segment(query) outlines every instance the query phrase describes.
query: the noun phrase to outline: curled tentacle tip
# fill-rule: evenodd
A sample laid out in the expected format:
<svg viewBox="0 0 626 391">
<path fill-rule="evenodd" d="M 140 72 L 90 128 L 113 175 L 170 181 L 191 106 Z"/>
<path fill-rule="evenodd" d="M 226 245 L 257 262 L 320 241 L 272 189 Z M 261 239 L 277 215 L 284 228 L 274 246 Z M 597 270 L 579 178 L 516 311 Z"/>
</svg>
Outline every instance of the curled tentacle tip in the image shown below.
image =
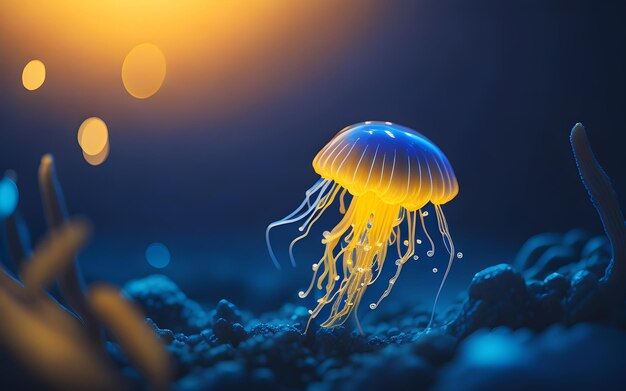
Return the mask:
<svg viewBox="0 0 626 391">
<path fill-rule="evenodd" d="M 304 291 L 300 291 L 298 294 L 299 298 L 304 298 L 306 297 L 306 293 Z"/>
<path fill-rule="evenodd" d="M 369 308 L 373 310 L 377 308 L 377 304 L 373 303 L 372 302 L 369 306 Z"/>
</svg>

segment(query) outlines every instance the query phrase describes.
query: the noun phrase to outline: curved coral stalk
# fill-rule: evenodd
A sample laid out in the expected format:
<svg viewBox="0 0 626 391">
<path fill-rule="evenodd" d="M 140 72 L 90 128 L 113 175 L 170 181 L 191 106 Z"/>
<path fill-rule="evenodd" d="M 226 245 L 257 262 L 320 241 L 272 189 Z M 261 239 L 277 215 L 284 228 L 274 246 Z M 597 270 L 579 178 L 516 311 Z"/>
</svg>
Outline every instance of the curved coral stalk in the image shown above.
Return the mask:
<svg viewBox="0 0 626 391">
<path fill-rule="evenodd" d="M 59 287 L 68 307 L 77 313 L 83 322 L 90 335 L 97 341 L 101 341 L 102 336 L 98 325 L 90 311 L 86 303 L 83 284 L 78 267 L 77 261 L 75 259 L 58 279 Z M 43 156 L 39 169 L 39 181 L 41 194 L 48 223 L 51 228 L 60 226 L 67 219 L 67 212 L 61 188 L 57 178 L 52 155 L 47 155 Z"/>
<path fill-rule="evenodd" d="M 22 286 L 18 280 L 16 280 L 0 263 L 0 288 L 4 288 L 10 293 L 16 296 L 20 295 L 22 292 Z"/>
<path fill-rule="evenodd" d="M 31 260 L 23 265 L 21 272 L 23 282 L 30 293 L 34 295 L 48 287 L 59 273 L 63 273 L 70 265 L 76 252 L 83 246 L 87 239 L 90 231 L 89 224 L 85 221 L 78 219 L 72 219 L 57 228 L 53 228 L 48 235 L 36 249 Z"/>
<path fill-rule="evenodd" d="M 6 221 L 6 233 L 9 252 L 18 270 L 21 268 L 22 262 L 30 257 L 30 252 L 29 241 L 26 225 L 17 209 Z"/>
<path fill-rule="evenodd" d="M 597 161 L 588 140 L 583 124 L 577 123 L 572 130 L 570 139 L 574 155 L 582 181 L 588 191 L 591 200 L 599 215 L 612 248 L 612 260 L 603 279 L 607 289 L 618 294 L 621 299 L 626 295 L 626 227 L 623 214 L 609 178 Z"/>
<path fill-rule="evenodd" d="M 157 338 L 151 328 L 146 324 L 144 315 L 131 303 L 124 299 L 116 288 L 106 285 L 92 285 L 89 290 L 88 301 L 95 315 L 111 332 L 128 357 L 145 376 L 154 389 L 158 391 L 168 389 L 171 381 L 171 367 L 170 358 L 166 350 Z"/>
<path fill-rule="evenodd" d="M 118 390 L 123 389 L 124 384 L 109 361 L 83 337 L 81 327 L 75 322 L 73 323 L 67 314 L 43 302 L 35 306 L 23 306 L 20 300 L 14 297 L 2 287 L 0 287 L 0 310 L 3 316 L 0 326 L 0 347 L 9 352 L 37 377 L 55 389 L 66 390 Z"/>
</svg>

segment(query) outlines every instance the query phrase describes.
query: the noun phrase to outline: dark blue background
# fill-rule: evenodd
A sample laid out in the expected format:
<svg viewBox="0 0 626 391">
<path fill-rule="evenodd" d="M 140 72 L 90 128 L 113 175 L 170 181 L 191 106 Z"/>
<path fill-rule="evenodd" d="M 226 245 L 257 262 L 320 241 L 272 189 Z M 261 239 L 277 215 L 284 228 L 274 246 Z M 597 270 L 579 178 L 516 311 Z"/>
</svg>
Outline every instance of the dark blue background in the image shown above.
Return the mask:
<svg viewBox="0 0 626 391">
<path fill-rule="evenodd" d="M 385 11 L 336 65 L 288 94 L 265 97 L 239 117 L 220 120 L 199 114 L 176 122 L 150 123 L 143 132 L 124 132 L 131 126 L 141 128 L 141 116 L 107 122 L 111 131 L 111 157 L 100 167 L 90 167 L 83 161 L 74 136 L 80 122 L 92 113 L 77 112 L 75 117 L 58 116 L 30 106 L 31 96 L 19 85 L 19 70 L 0 58 L 0 169 L 16 169 L 21 194 L 20 208 L 36 240 L 45 228 L 36 179 L 40 156 L 48 151 L 54 154 L 71 213 L 89 215 L 96 228 L 94 239 L 81 258 L 89 279 L 104 279 L 119 282 L 155 271 L 142 259 L 146 245 L 157 240 L 169 246 L 173 262 L 164 270 L 193 295 L 208 300 L 226 297 L 268 308 L 277 307 L 279 298 L 295 301 L 297 289 L 307 284 L 310 266 L 319 250 L 319 231 L 302 248 L 298 271 L 275 272 L 267 255 L 263 237 L 265 225 L 289 213 L 301 200 L 304 192 L 316 179 L 310 164 L 317 151 L 342 127 L 365 120 L 388 120 L 414 128 L 438 144 L 451 161 L 460 184 L 460 195 L 444 208 L 455 240 L 467 256 L 454 268 L 448 299 L 468 283 L 472 274 L 487 265 L 511 260 L 517 248 L 532 234 L 581 227 L 598 234 L 602 229 L 578 176 L 568 143 L 569 130 L 578 121 L 585 123 L 597 155 L 614 182 L 622 203 L 626 203 L 626 163 L 624 125 L 626 118 L 626 4 L 615 1 L 402 1 L 386 3 Z M 404 272 L 406 296 L 419 297 L 419 286 L 431 296 L 437 280 L 430 271 L 432 265 L 424 263 Z M 288 240 L 279 233 L 276 245 L 284 260 Z M 319 229 L 337 220 L 329 216 Z M 126 135 L 117 143 L 115 131 Z M 437 259 L 440 268 L 445 262 L 445 257 Z M 429 18 L 420 17 L 425 8 Z"/>
</svg>

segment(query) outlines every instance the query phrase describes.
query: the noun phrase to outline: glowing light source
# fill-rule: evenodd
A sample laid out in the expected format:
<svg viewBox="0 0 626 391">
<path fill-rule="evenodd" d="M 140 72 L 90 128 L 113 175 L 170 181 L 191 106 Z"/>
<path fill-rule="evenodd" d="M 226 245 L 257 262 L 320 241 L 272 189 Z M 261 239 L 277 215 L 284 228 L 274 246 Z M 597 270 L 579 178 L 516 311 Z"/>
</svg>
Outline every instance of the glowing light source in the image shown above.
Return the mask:
<svg viewBox="0 0 626 391">
<path fill-rule="evenodd" d="M 167 266 L 170 262 L 171 257 L 168 249 L 165 245 L 161 243 L 156 242 L 149 245 L 146 250 L 145 255 L 147 262 L 152 266 L 156 268 L 163 268 Z"/>
<path fill-rule="evenodd" d="M 97 117 L 90 117 L 82 123 L 78 131 L 77 139 L 80 146 L 85 154 L 93 156 L 99 155 L 102 152 L 107 148 L 108 142 L 108 129 L 104 121 Z"/>
<path fill-rule="evenodd" d="M 4 218 L 8 217 L 12 215 L 17 205 L 19 197 L 18 189 L 14 181 L 7 177 L 3 177 L 5 178 L 0 179 L 0 218 Z"/>
<path fill-rule="evenodd" d="M 45 66 L 43 62 L 35 59 L 27 63 L 23 70 L 22 75 L 22 81 L 23 85 L 27 90 L 32 91 L 37 89 L 41 87 L 45 80 L 46 75 L 46 71 Z"/>
<path fill-rule="evenodd" d="M 124 61 L 122 67 L 122 80 L 125 87 L 129 94 L 138 99 L 144 99 L 153 95 L 160 89 L 166 74 L 166 62 L 164 54 L 156 45 L 149 43 L 144 43 L 135 47 L 129 52 Z"/>
</svg>

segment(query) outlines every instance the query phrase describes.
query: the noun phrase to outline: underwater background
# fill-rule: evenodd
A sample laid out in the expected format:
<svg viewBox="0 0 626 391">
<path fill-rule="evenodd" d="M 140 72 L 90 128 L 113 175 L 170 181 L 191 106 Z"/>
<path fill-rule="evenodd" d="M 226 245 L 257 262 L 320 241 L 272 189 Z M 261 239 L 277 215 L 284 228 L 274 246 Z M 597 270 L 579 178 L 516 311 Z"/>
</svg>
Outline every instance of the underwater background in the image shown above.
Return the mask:
<svg viewBox="0 0 626 391">
<path fill-rule="evenodd" d="M 523 244 L 536 233 L 568 233 L 580 261 L 584 244 L 604 231 L 582 183 L 569 143 L 570 131 L 576 122 L 584 123 L 597 158 L 610 178 L 621 205 L 626 205 L 626 136 L 622 127 L 626 119 L 626 3 L 607 1 L 348 1 L 268 1 L 204 7 L 193 16 L 195 4 L 189 1 L 170 13 L 162 1 L 143 12 L 113 1 L 110 15 L 92 4 L 71 1 L 45 6 L 36 1 L 4 2 L 0 9 L 0 171 L 13 170 L 19 190 L 19 208 L 34 246 L 48 230 L 36 175 L 42 155 L 52 153 L 70 214 L 87 216 L 95 228 L 90 241 L 78 257 L 86 282 L 102 281 L 125 287 L 138 302 L 148 292 L 178 288 L 206 309 L 208 319 L 224 298 L 245 312 L 238 320 L 252 336 L 253 322 L 273 324 L 313 305 L 314 299 L 300 300 L 297 293 L 310 282 L 311 264 L 319 259 L 321 233 L 338 220 L 337 211 L 323 217 L 296 250 L 297 268 L 290 268 L 286 249 L 297 228 L 276 229 L 273 245 L 284 267 L 277 271 L 265 249 L 265 226 L 291 212 L 318 178 L 310 164 L 317 152 L 343 127 L 366 120 L 392 121 L 417 130 L 438 145 L 452 163 L 459 183 L 459 195 L 444 207 L 455 245 L 465 255 L 454 264 L 438 308 L 442 314 L 459 308 L 475 274 L 489 266 L 514 263 Z M 570 360 L 553 371 L 566 377 L 575 370 L 590 383 L 568 384 L 572 388 L 589 386 L 604 372 L 609 380 L 624 381 L 624 375 L 605 367 L 583 373 L 584 363 L 624 364 L 619 347 L 626 347 L 625 328 L 571 324 L 572 328 L 549 329 L 529 343 L 524 331 L 477 332 L 456 355 L 459 361 L 439 383 L 430 372 L 421 388 L 456 389 L 466 370 L 479 379 L 471 364 L 482 363 L 488 379 L 494 367 L 516 367 L 523 378 L 527 359 L 548 367 L 555 350 Z M 430 308 L 438 286 L 447 258 L 442 255 L 406 266 L 393 292 L 375 313 L 363 305 L 359 313 L 369 337 L 384 334 L 384 328 L 420 331 L 416 324 L 402 323 L 406 316 Z M 150 99 L 137 100 L 125 92 L 118 70 L 127 50 L 143 41 L 158 43 L 168 59 L 167 75 L 161 89 Z M 94 167 L 85 162 L 75 136 L 82 121 L 95 115 L 107 122 L 111 152 L 104 163 Z M 407 360 L 415 351 L 382 352 L 365 360 L 365 367 L 384 362 L 400 373 L 428 370 Z M 46 83 L 37 91 L 26 91 L 19 80 L 25 63 L 39 57 L 47 67 Z M 193 361 L 181 376 L 208 368 L 220 373 L 246 372 L 233 357 L 221 358 L 213 352 L 210 361 Z M 265 373 L 268 388 L 302 389 L 327 377 L 289 379 Z M 146 262 L 146 251 L 153 242 L 166 246 L 170 261 L 161 269 Z M 235 387 L 212 379 L 178 383 L 180 389 Z M 191 336 L 203 331 L 169 319 L 156 326 Z M 340 341 L 319 343 L 335 347 L 352 338 L 353 324 L 330 335 Z M 16 271 L 3 235 L 0 258 L 8 270 Z M 474 352 L 495 345 L 491 356 L 475 358 Z M 385 287 L 373 285 L 366 294 L 372 301 Z M 139 15 L 136 20 L 116 17 L 116 12 Z M 597 263 L 604 267 L 610 258 L 608 249 Z M 329 356 L 350 355 L 340 349 Z M 389 376 L 382 363 L 379 376 Z M 546 341 L 565 346 L 560 351 Z"/>
</svg>

